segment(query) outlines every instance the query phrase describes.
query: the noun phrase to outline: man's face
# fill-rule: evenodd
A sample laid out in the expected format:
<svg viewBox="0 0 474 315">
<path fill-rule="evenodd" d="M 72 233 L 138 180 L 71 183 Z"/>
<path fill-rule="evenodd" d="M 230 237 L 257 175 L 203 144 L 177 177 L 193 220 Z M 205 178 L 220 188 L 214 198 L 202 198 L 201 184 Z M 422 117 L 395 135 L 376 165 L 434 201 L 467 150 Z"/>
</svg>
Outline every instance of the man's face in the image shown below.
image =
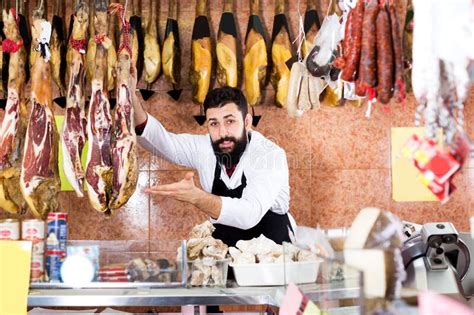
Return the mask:
<svg viewBox="0 0 474 315">
<path fill-rule="evenodd" d="M 233 159 L 238 159 L 245 148 L 247 141 L 247 131 L 249 130 L 251 122 L 251 117 L 249 113 L 244 119 L 236 104 L 234 103 L 230 103 L 218 108 L 209 108 L 206 112 L 208 129 L 212 142 L 215 153 L 220 155 L 227 154 Z"/>
</svg>

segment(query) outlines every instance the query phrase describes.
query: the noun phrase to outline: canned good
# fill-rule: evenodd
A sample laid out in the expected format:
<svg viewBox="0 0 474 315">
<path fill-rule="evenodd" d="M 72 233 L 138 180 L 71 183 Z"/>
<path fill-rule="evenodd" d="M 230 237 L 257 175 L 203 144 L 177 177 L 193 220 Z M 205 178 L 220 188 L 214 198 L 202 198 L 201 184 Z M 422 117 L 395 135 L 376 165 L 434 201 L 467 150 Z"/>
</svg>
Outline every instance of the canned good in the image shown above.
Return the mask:
<svg viewBox="0 0 474 315">
<path fill-rule="evenodd" d="M 19 221 L 16 219 L 3 219 L 5 220 L 0 220 L 0 240 L 19 240 L 20 232 L 19 226 L 20 228 Z"/>
<path fill-rule="evenodd" d="M 42 240 L 36 239 L 32 241 L 32 254 L 38 254 L 44 255 L 45 247 L 45 240 Z"/>
<path fill-rule="evenodd" d="M 65 256 L 65 252 L 60 250 L 49 250 L 46 252 L 45 267 L 46 271 L 45 276 L 45 280 L 48 282 L 61 282 L 61 280 L 60 271 L 63 260 Z"/>
<path fill-rule="evenodd" d="M 49 213 L 47 219 L 47 241 L 46 245 L 48 250 L 57 250 L 66 251 L 67 239 L 67 223 L 68 213 Z"/>
<path fill-rule="evenodd" d="M 30 281 L 33 282 L 43 282 L 44 278 L 44 273 L 45 269 L 44 262 L 44 258 L 43 254 L 34 254 L 33 252 L 31 262 Z"/>
<path fill-rule="evenodd" d="M 28 219 L 30 220 L 26 220 L 22 221 L 22 240 L 44 240 L 45 236 L 45 222 L 41 220 L 37 219 Z"/>
</svg>

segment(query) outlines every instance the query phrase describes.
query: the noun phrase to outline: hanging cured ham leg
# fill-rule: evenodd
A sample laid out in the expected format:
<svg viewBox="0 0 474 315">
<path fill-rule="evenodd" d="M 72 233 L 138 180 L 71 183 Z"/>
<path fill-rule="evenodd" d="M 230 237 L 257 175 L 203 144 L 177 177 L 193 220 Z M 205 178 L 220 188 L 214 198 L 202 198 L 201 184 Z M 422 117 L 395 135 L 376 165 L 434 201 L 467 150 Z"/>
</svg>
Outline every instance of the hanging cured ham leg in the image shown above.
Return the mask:
<svg viewBox="0 0 474 315">
<path fill-rule="evenodd" d="M 144 65 L 145 75 L 144 79 L 147 84 L 150 85 L 156 80 L 161 72 L 161 57 L 160 46 L 158 40 L 158 31 L 156 18 L 157 8 L 157 0 L 150 0 L 150 17 L 148 23 L 147 31 L 145 37 L 144 60 Z"/>
<path fill-rule="evenodd" d="M 193 101 L 198 104 L 202 104 L 208 92 L 210 84 L 212 71 L 212 46 L 211 42 L 209 21 L 206 12 L 207 0 L 199 0 L 196 4 L 196 16 L 193 29 L 192 38 L 192 45 L 191 49 L 192 59 L 190 75 L 190 80 L 193 87 Z"/>
<path fill-rule="evenodd" d="M 218 37 L 216 46 L 217 66 L 217 80 L 221 86 L 226 86 L 237 87 L 238 82 L 237 41 L 237 29 L 232 10 L 233 2 L 232 0 L 225 0 L 224 5 L 224 9 L 219 26 Z"/>
<path fill-rule="evenodd" d="M 87 33 L 88 15 L 88 6 L 84 2 L 78 5 L 74 18 L 72 33 L 68 51 L 68 63 L 70 68 L 68 72 L 70 73 L 67 94 L 67 105 L 65 115 L 65 119 L 61 135 L 62 150 L 63 158 L 63 167 L 65 175 L 78 197 L 83 197 L 84 172 L 81 161 L 81 154 L 85 143 L 86 137 L 85 99 L 84 92 L 85 70 L 85 46 Z"/>
<path fill-rule="evenodd" d="M 23 148 L 27 123 L 27 111 L 24 97 L 26 53 L 15 17 L 15 13 L 12 10 L 8 12 L 3 10 L 4 31 L 6 38 L 3 42 L 3 53 L 10 54 L 9 70 L 8 93 L 5 110 L 5 115 L 0 127 L 0 208 L 12 213 L 23 213 L 26 209 L 26 202 L 18 189 L 20 178 L 21 163 L 23 152 Z"/>
<path fill-rule="evenodd" d="M 278 0 L 276 3 L 276 10 L 274 19 L 271 52 L 273 64 L 271 74 L 271 82 L 275 90 L 275 101 L 278 107 L 282 107 L 286 106 L 287 97 L 290 78 L 290 70 L 288 67 L 287 62 L 292 56 L 292 48 L 290 39 L 288 22 L 284 13 L 284 0 Z"/>
<path fill-rule="evenodd" d="M 48 212 L 58 210 L 57 194 L 60 188 L 58 165 L 58 142 L 59 138 L 52 110 L 51 72 L 49 61 L 50 54 L 48 42 L 51 34 L 51 24 L 40 18 L 35 18 L 33 23 L 32 32 L 33 37 L 39 45 L 37 48 L 39 55 L 37 55 L 32 66 L 31 77 L 31 103 L 32 107 L 28 125 L 21 172 L 20 187 L 24 197 L 29 207 L 35 216 L 43 219 L 47 217 Z"/>
<path fill-rule="evenodd" d="M 250 106 L 258 105 L 262 97 L 262 89 L 264 85 L 267 72 L 267 54 L 266 45 L 263 33 L 263 27 L 260 19 L 258 15 L 259 9 L 259 0 L 250 0 L 251 15 L 249 20 L 245 42 L 245 48 L 243 64 L 244 74 L 244 92 Z"/>
<path fill-rule="evenodd" d="M 145 35 L 144 38 L 144 79 L 147 84 L 147 88 L 140 90 L 142 96 L 145 101 L 149 99 L 154 93 L 151 89 L 152 84 L 155 82 L 161 73 L 161 53 L 159 41 L 157 21 L 158 5 L 157 6 L 158 0 L 150 0 L 149 7 L 150 11 Z"/>
<path fill-rule="evenodd" d="M 177 87 L 180 81 L 181 63 L 181 57 L 179 29 L 177 18 L 178 18 L 178 2 L 175 0 L 170 0 L 169 3 L 168 17 L 166 25 L 165 36 L 162 51 L 162 67 L 163 73 L 168 79 L 173 86 L 173 90 L 167 92 L 174 100 L 178 100 L 181 94 L 181 90 L 177 89 Z"/>
<path fill-rule="evenodd" d="M 93 208 L 108 215 L 112 214 L 108 207 L 110 195 L 112 188 L 112 170 L 111 147 L 112 119 L 109 102 L 105 85 L 106 73 L 107 51 L 103 44 L 97 44 L 96 48 L 94 76 L 92 82 L 92 89 L 88 115 L 87 131 L 89 146 L 86 169 L 86 183 L 89 200 Z M 107 1 L 97 1 L 95 5 L 95 37 L 99 38 L 103 36 L 107 33 Z"/>
</svg>

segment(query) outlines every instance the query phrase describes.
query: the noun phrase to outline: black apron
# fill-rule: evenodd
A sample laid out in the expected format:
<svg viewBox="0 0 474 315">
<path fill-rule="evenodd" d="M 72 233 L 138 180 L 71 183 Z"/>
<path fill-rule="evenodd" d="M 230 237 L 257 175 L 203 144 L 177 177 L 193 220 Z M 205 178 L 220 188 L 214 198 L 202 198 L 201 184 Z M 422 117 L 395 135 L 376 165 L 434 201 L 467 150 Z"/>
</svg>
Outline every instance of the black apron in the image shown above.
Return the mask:
<svg viewBox="0 0 474 315">
<path fill-rule="evenodd" d="M 215 230 L 212 235 L 214 238 L 222 240 L 227 246 L 235 246 L 236 242 L 240 240 L 249 240 L 258 237 L 262 234 L 272 240 L 279 244 L 283 242 L 290 242 L 289 229 L 292 230 L 288 214 L 278 214 L 268 210 L 261 220 L 257 225 L 250 229 L 245 230 L 221 224 L 214 224 Z M 212 194 L 223 197 L 240 198 L 242 197 L 243 190 L 248 184 L 244 173 L 242 176 L 241 185 L 233 189 L 229 189 L 221 179 L 221 166 L 217 160 L 216 165 L 212 190 Z"/>
</svg>

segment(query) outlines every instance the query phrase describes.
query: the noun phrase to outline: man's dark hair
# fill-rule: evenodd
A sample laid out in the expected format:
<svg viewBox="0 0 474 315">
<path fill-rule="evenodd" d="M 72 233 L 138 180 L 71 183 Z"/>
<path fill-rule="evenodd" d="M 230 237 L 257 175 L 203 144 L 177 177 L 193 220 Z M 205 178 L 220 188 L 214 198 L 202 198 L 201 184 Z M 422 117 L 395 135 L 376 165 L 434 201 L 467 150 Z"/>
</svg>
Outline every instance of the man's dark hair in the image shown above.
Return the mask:
<svg viewBox="0 0 474 315">
<path fill-rule="evenodd" d="M 235 103 L 242 114 L 244 120 L 248 112 L 247 100 L 241 90 L 236 88 L 226 86 L 226 87 L 217 88 L 210 91 L 207 95 L 205 99 L 203 104 L 204 108 L 204 112 L 207 116 L 207 110 L 210 108 L 217 108 L 222 107 L 230 103 Z"/>
</svg>

